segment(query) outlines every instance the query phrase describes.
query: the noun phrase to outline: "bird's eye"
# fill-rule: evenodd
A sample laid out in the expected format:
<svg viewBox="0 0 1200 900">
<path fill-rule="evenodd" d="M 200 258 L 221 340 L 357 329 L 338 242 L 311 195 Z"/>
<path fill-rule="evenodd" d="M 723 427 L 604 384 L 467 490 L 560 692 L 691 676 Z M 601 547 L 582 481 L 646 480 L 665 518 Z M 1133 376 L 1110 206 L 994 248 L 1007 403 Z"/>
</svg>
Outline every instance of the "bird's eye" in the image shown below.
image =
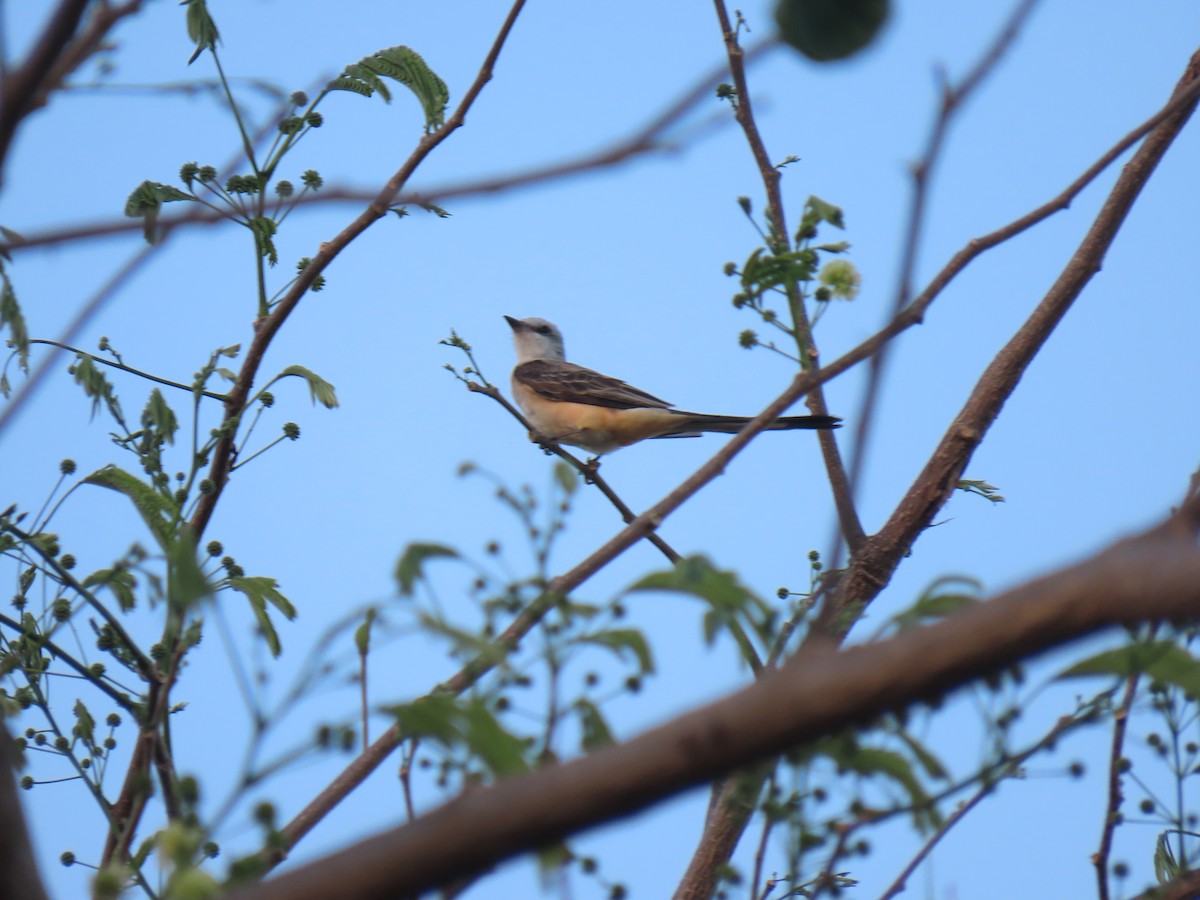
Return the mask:
<svg viewBox="0 0 1200 900">
<path fill-rule="evenodd" d="M 544 335 L 550 334 L 551 330 L 549 326 L 545 325 L 536 328 L 537 332 Z"/>
</svg>

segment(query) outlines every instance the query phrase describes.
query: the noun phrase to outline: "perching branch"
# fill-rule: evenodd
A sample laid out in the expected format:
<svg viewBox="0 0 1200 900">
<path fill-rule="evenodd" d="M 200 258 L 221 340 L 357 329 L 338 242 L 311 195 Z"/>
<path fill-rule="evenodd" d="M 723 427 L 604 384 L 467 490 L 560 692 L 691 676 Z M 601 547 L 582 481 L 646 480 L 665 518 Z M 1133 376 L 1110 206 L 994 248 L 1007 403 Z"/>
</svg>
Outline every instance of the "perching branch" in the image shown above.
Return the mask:
<svg viewBox="0 0 1200 900">
<path fill-rule="evenodd" d="M 586 482 L 595 486 L 613 505 L 621 515 L 624 522 L 628 524 L 637 517 L 599 474 L 598 464 L 585 462 L 580 460 L 556 442 L 547 439 L 537 443 L 548 453 L 552 453 L 565 461 L 584 477 Z M 492 385 L 483 385 L 468 381 L 467 386 L 472 392 L 481 393 L 493 399 L 509 412 L 532 435 L 537 432 L 519 410 L 515 407 Z M 645 538 L 662 552 L 673 565 L 680 561 L 681 556 L 657 534 L 652 532 Z"/>
</svg>

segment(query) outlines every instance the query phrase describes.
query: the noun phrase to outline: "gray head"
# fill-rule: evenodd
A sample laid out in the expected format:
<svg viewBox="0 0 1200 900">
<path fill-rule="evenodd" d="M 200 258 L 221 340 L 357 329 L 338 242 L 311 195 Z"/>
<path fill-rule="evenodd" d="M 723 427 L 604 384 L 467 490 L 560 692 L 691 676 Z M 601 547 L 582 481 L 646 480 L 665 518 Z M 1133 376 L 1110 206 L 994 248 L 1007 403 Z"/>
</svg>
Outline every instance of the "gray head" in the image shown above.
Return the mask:
<svg viewBox="0 0 1200 900">
<path fill-rule="evenodd" d="M 536 317 L 517 319 L 506 315 L 505 318 L 513 331 L 515 347 L 519 363 L 534 359 L 547 359 L 561 361 L 565 359 L 563 337 L 557 326 L 547 320 Z"/>
</svg>

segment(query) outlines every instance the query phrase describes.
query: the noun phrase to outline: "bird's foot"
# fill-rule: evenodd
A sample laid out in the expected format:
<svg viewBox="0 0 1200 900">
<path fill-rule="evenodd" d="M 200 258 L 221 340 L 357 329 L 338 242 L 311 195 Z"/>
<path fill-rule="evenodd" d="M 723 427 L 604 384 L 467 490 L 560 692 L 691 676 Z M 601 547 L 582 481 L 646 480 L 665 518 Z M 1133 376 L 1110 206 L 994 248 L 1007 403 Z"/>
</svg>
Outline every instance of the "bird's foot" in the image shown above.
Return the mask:
<svg viewBox="0 0 1200 900">
<path fill-rule="evenodd" d="M 591 484 L 595 483 L 595 476 L 597 475 L 600 464 L 600 459 L 597 455 L 596 457 L 591 457 L 582 465 L 582 473 L 586 484 Z"/>
</svg>

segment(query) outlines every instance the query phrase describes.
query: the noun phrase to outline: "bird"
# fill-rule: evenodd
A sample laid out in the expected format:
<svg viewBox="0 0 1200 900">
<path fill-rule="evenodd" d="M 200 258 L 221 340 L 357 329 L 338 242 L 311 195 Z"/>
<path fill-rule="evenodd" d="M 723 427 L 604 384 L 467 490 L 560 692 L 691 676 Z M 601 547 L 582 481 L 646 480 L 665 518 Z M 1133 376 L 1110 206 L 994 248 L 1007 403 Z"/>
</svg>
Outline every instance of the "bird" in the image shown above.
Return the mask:
<svg viewBox="0 0 1200 900">
<path fill-rule="evenodd" d="M 619 380 L 565 360 L 563 333 L 552 322 L 536 317 L 519 319 L 505 315 L 505 319 L 512 329 L 517 359 L 511 378 L 512 393 L 537 436 L 586 450 L 596 458 L 645 439 L 695 437 L 707 432 L 736 434 L 750 421 L 749 417 L 705 414 L 674 409 L 670 403 Z M 841 418 L 825 415 L 779 417 L 765 427 L 769 430 L 810 429 L 830 429 L 840 427 Z"/>
</svg>

